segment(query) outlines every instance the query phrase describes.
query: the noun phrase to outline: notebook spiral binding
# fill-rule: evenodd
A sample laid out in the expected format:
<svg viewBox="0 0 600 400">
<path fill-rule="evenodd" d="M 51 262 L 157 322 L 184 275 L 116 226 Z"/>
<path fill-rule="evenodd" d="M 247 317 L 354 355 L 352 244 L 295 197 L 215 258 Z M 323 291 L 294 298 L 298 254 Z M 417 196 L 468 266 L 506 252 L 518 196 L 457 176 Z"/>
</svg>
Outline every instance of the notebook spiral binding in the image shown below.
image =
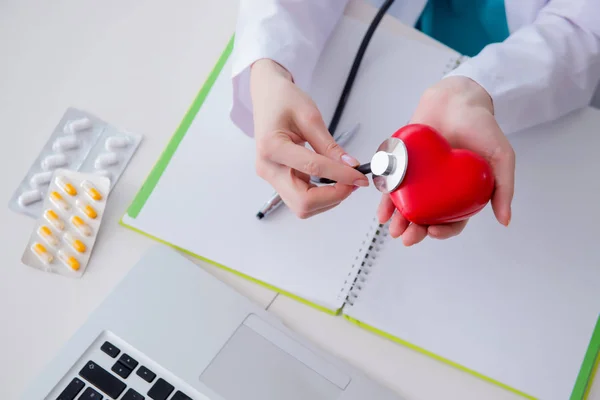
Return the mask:
<svg viewBox="0 0 600 400">
<path fill-rule="evenodd" d="M 364 287 L 371 273 L 378 255 L 388 235 L 388 223 L 380 224 L 374 217 L 373 224 L 366 234 L 361 246 L 361 248 L 357 256 L 350 272 L 349 272 L 341 292 L 346 294 L 345 303 L 352 307 L 360 292 Z"/>
<path fill-rule="evenodd" d="M 379 251 L 384 243 L 386 237 L 389 235 L 388 228 L 389 223 L 381 224 L 374 218 L 373 223 L 368 231 L 360 249 L 341 289 L 338 298 L 345 295 L 345 305 L 353 306 L 360 293 L 364 288 L 367 281 L 372 270 Z M 445 66 L 443 76 L 449 73 L 470 57 L 461 55 L 460 56 L 451 58 Z"/>
</svg>

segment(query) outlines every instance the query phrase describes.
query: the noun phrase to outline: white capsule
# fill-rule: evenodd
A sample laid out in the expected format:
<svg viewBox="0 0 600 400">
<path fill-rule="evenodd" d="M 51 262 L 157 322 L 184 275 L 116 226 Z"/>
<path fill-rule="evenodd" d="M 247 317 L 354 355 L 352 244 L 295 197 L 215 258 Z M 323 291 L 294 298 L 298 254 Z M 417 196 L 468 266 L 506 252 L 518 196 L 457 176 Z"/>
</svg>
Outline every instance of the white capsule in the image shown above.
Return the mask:
<svg viewBox="0 0 600 400">
<path fill-rule="evenodd" d="M 108 178 L 110 182 L 112 179 L 112 174 L 110 171 L 106 170 L 99 170 L 94 173 L 97 175 L 102 176 Z"/>
<path fill-rule="evenodd" d="M 47 221 L 58 230 L 60 231 L 64 230 L 65 226 L 64 222 L 59 216 L 53 209 L 48 209 L 44 212 L 44 216 Z"/>
<path fill-rule="evenodd" d="M 115 151 L 126 147 L 130 144 L 130 140 L 129 137 L 125 136 L 113 136 L 106 139 L 105 144 L 105 148 L 109 151 Z"/>
<path fill-rule="evenodd" d="M 80 264 L 78 260 L 73 256 L 69 253 L 63 250 L 59 250 L 58 255 L 58 257 L 65 265 L 66 266 L 75 271 L 79 270 L 80 266 Z"/>
<path fill-rule="evenodd" d="M 38 190 L 33 190 L 22 193 L 19 197 L 18 202 L 20 206 L 24 207 L 39 201 L 42 199 L 42 193 Z"/>
<path fill-rule="evenodd" d="M 86 251 L 86 247 L 85 243 L 70 233 L 68 232 L 63 235 L 64 240 L 70 245 L 72 249 L 79 253 L 83 253 Z"/>
<path fill-rule="evenodd" d="M 47 156 L 42 162 L 41 165 L 43 169 L 47 171 L 62 167 L 66 165 L 67 163 L 67 158 L 65 154 L 55 154 Z"/>
<path fill-rule="evenodd" d="M 68 211 L 70 208 L 70 206 L 64 199 L 57 191 L 52 191 L 49 196 L 51 202 L 57 207 L 64 211 Z"/>
<path fill-rule="evenodd" d="M 82 218 L 77 215 L 76 215 L 71 218 L 71 223 L 79 232 L 81 234 L 84 236 L 91 236 L 92 232 L 90 226 L 86 224 Z"/>
<path fill-rule="evenodd" d="M 69 180 L 64 176 L 57 176 L 55 180 L 56 183 L 60 188 L 63 192 L 72 197 L 76 196 L 77 194 L 77 190 Z"/>
<path fill-rule="evenodd" d="M 110 153 L 106 153 L 102 154 L 96 158 L 95 163 L 95 168 L 98 169 L 104 169 L 110 166 L 114 165 L 118 162 L 118 158 L 117 154 L 113 152 L 108 152 Z"/>
<path fill-rule="evenodd" d="M 46 265 L 52 263 L 53 259 L 53 257 L 51 253 L 40 243 L 36 242 L 31 247 L 31 251 L 35 253 L 42 263 Z"/>
<path fill-rule="evenodd" d="M 52 171 L 48 171 L 46 172 L 41 172 L 36 174 L 31 177 L 30 182 L 31 186 L 36 187 L 40 187 L 48 184 L 50 181 L 52 177 L 53 172 Z"/>
<path fill-rule="evenodd" d="M 38 235 L 44 239 L 50 246 L 57 246 L 58 242 L 58 238 L 54 235 L 50 228 L 44 225 L 43 225 L 39 227 L 38 231 Z"/>
<path fill-rule="evenodd" d="M 84 117 L 84 118 L 79 119 L 72 121 L 71 121 L 65 125 L 63 131 L 68 134 L 73 134 L 89 129 L 92 125 L 92 121 L 89 119 Z"/>
<path fill-rule="evenodd" d="M 79 147 L 79 143 L 77 137 L 73 135 L 66 136 L 60 137 L 55 140 L 52 147 L 55 152 L 61 152 L 70 150 L 75 149 Z"/>
<path fill-rule="evenodd" d="M 103 197 L 101 193 L 96 189 L 92 183 L 86 180 L 80 184 L 86 193 L 92 200 L 97 201 L 101 201 Z"/>
</svg>

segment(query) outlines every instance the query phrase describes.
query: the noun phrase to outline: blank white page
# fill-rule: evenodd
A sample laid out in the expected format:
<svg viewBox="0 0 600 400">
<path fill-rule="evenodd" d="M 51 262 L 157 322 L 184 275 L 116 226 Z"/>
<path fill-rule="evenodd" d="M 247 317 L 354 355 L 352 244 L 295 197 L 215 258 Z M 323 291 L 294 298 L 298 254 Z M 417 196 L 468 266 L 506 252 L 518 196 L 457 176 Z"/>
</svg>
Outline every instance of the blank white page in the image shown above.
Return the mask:
<svg viewBox="0 0 600 400">
<path fill-rule="evenodd" d="M 460 236 L 444 241 L 429 239 L 409 249 L 390 238 L 386 239 L 364 287 L 353 306 L 344 308 L 346 314 L 376 328 L 533 396 L 548 400 L 569 398 L 600 312 L 600 254 L 598 228 L 600 224 L 600 160 L 598 156 L 600 112 L 590 109 L 563 119 L 552 125 L 546 125 L 511 137 L 517 156 L 516 183 L 512 222 L 508 228 L 496 223 L 490 206 L 472 219 Z"/>
<path fill-rule="evenodd" d="M 374 187 L 358 190 L 339 206 L 328 212 L 306 220 L 300 220 L 287 209 L 281 208 L 260 222 L 254 215 L 274 190 L 254 173 L 255 143 L 232 124 L 229 117 L 232 95 L 229 62 L 219 77 L 150 197 L 136 219 L 124 217 L 125 223 L 160 239 L 305 299 L 331 309 L 341 308 L 346 295 L 343 289 L 362 241 L 372 222 L 381 195 Z M 345 148 L 362 162 L 368 161 L 381 142 L 408 119 L 422 91 L 442 76 L 450 53 L 383 35 L 378 33 L 371 43 L 339 129 L 344 131 L 357 122 L 361 123 L 360 131 Z M 343 19 L 329 43 L 315 73 L 312 95 L 328 122 L 365 29 L 365 24 Z M 388 115 L 383 126 L 379 111 Z M 424 55 L 422 62 L 416 61 L 420 50 Z M 393 78 L 391 87 L 385 79 Z M 412 73 L 420 73 L 416 80 Z M 421 63 L 429 66 L 422 70 Z"/>
</svg>

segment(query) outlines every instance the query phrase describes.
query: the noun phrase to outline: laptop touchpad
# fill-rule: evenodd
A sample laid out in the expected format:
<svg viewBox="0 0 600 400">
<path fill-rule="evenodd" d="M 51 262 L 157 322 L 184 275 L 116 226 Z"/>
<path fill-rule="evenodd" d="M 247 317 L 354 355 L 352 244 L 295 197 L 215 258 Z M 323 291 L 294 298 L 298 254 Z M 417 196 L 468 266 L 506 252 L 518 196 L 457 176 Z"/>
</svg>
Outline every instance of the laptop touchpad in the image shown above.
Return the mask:
<svg viewBox="0 0 600 400">
<path fill-rule="evenodd" d="M 307 400 L 332 400 L 337 399 L 349 382 L 350 378 L 297 342 L 252 314 L 236 331 L 200 376 L 201 381 L 225 399 L 230 400 Z"/>
</svg>

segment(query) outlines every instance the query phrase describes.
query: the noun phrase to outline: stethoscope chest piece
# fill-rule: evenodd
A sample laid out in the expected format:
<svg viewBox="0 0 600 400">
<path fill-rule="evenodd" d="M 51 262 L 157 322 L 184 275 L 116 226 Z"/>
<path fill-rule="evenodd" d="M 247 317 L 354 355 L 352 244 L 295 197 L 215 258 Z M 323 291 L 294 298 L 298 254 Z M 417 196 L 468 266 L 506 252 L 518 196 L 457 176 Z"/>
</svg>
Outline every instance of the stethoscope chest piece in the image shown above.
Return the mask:
<svg viewBox="0 0 600 400">
<path fill-rule="evenodd" d="M 402 140 L 394 137 L 385 140 L 379 147 L 372 159 L 370 165 L 375 187 L 382 193 L 388 193 L 392 192 L 398 188 L 402 182 L 406 173 L 408 162 L 408 156 L 406 146 Z"/>
</svg>

